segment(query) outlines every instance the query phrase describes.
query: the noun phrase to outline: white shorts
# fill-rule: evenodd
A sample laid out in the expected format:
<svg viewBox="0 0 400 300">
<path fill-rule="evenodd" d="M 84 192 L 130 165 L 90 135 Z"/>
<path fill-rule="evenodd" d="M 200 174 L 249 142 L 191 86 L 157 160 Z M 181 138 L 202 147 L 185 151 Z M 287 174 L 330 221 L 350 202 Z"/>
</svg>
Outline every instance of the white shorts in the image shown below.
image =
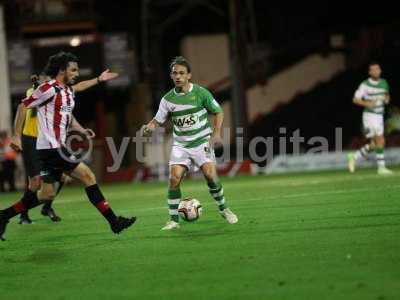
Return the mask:
<svg viewBox="0 0 400 300">
<path fill-rule="evenodd" d="M 384 134 L 384 121 L 383 114 L 379 114 L 373 113 L 364 112 L 362 116 L 363 124 L 363 128 L 365 136 L 365 137 L 370 138 L 377 136 L 380 136 Z"/>
<path fill-rule="evenodd" d="M 177 145 L 173 145 L 172 148 L 170 157 L 169 166 L 176 165 L 182 165 L 186 166 L 189 170 L 196 171 L 204 164 L 210 162 L 215 163 L 216 161 L 214 151 L 210 146 L 208 142 L 193 148 L 186 148 L 182 146 Z"/>
</svg>

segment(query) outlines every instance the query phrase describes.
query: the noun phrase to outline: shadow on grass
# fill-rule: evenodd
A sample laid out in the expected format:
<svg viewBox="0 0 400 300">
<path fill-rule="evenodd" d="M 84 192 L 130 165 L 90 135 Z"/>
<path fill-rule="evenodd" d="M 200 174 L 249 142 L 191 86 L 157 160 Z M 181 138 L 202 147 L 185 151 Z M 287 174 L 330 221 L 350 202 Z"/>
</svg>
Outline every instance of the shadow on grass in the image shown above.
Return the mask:
<svg viewBox="0 0 400 300">
<path fill-rule="evenodd" d="M 70 255 L 64 250 L 56 249 L 52 248 L 52 249 L 41 248 L 34 251 L 30 254 L 25 256 L 20 256 L 16 258 L 5 258 L 3 262 L 10 263 L 20 263 L 24 264 L 28 263 L 41 264 L 39 265 L 46 264 L 51 264 L 56 263 L 63 262 L 67 261 L 67 257 Z"/>
<path fill-rule="evenodd" d="M 250 230 L 243 230 L 243 227 L 235 226 L 234 229 L 232 225 L 229 229 L 222 227 L 207 229 L 203 228 L 195 231 L 189 231 L 182 229 L 171 232 L 162 233 L 155 235 L 147 235 L 139 238 L 143 240 L 163 240 L 173 239 L 196 240 L 207 238 L 226 236 L 233 236 L 240 239 L 240 236 L 247 235 L 247 236 L 254 235 L 258 235 L 260 236 L 268 234 L 292 233 L 328 231 L 347 230 L 351 230 L 371 228 L 389 227 L 400 226 L 400 222 L 395 222 L 391 223 L 371 224 L 361 224 L 326 226 L 305 227 L 269 229 L 263 230 L 257 227 Z"/>
</svg>

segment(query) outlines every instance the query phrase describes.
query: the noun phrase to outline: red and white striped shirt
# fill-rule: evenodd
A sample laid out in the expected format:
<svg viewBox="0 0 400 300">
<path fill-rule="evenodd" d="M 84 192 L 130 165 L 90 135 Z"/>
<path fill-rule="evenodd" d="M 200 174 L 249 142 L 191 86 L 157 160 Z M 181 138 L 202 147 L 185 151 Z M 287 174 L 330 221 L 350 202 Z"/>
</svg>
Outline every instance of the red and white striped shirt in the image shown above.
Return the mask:
<svg viewBox="0 0 400 300">
<path fill-rule="evenodd" d="M 72 88 L 68 86 L 63 87 L 57 80 L 51 80 L 43 83 L 33 92 L 31 96 L 22 100 L 24 105 L 28 108 L 37 107 L 39 132 L 36 147 L 38 150 L 43 149 L 55 149 L 65 145 L 67 132 L 72 120 L 72 112 L 75 104 L 74 97 L 74 92 Z"/>
</svg>

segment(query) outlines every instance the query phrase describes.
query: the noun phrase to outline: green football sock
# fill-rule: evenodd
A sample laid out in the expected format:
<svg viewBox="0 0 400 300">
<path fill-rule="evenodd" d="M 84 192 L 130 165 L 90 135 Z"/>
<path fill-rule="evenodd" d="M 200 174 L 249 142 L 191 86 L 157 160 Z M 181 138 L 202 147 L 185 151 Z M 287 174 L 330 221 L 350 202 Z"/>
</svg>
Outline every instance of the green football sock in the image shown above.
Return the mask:
<svg viewBox="0 0 400 300">
<path fill-rule="evenodd" d="M 168 201 L 169 212 L 170 218 L 172 221 L 179 222 L 179 218 L 178 209 L 181 198 L 182 197 L 180 189 L 179 188 L 175 190 L 169 189 L 168 192 L 168 196 L 167 203 Z"/>
<path fill-rule="evenodd" d="M 227 208 L 227 207 L 224 195 L 224 191 L 222 186 L 220 182 L 209 181 L 211 182 L 207 182 L 207 184 L 209 188 L 209 192 L 216 202 L 220 211 L 222 211 Z"/>
</svg>

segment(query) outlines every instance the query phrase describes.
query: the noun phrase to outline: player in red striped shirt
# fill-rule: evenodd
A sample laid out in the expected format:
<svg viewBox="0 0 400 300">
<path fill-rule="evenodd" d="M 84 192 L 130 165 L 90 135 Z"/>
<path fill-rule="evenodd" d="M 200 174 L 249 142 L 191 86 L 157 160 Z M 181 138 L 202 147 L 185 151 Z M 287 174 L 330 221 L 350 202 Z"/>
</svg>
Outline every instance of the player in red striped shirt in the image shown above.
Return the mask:
<svg viewBox="0 0 400 300">
<path fill-rule="evenodd" d="M 0 239 L 5 240 L 4 234 L 9 219 L 17 215 L 22 211 L 35 207 L 46 201 L 52 201 L 55 196 L 55 190 L 54 183 L 59 181 L 63 172 L 83 183 L 88 197 L 90 201 L 108 221 L 113 232 L 118 233 L 135 223 L 136 217 L 126 218 L 115 215 L 99 188 L 95 176 L 88 166 L 82 162 L 74 161 L 72 156 L 68 160 L 69 153 L 65 146 L 67 133 L 72 121 L 72 111 L 75 105 L 73 89 L 71 87 L 75 82 L 79 75 L 78 59 L 71 53 L 61 52 L 50 57 L 45 69 L 45 74 L 51 78 L 36 89 L 31 96 L 23 100 L 23 104 L 29 108 L 37 107 L 38 114 L 39 134 L 36 147 L 41 165 L 41 175 L 42 183 L 41 188 L 37 193 L 27 190 L 21 200 L 10 207 L 0 211 Z M 95 85 L 100 78 L 96 78 L 92 84 Z"/>
</svg>

